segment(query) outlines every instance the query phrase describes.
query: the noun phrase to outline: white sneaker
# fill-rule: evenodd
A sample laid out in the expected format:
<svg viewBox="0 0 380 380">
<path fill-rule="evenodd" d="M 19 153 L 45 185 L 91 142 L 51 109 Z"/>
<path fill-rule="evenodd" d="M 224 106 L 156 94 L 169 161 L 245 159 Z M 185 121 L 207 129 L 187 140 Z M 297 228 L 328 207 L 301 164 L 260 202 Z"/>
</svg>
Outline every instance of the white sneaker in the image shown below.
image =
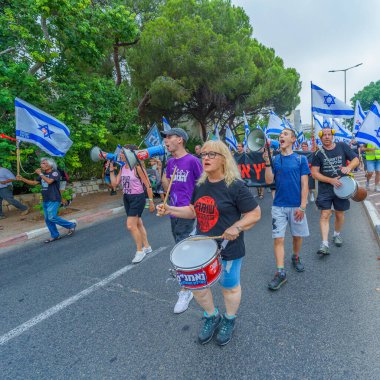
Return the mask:
<svg viewBox="0 0 380 380">
<path fill-rule="evenodd" d="M 143 247 L 143 252 L 145 252 L 145 254 L 151 253 L 153 251 L 151 247 L 151 246 L 147 247 Z"/>
<path fill-rule="evenodd" d="M 188 290 L 186 290 L 178 292 L 178 296 L 179 296 L 178 300 L 174 308 L 174 313 L 178 314 L 183 312 L 187 310 L 189 304 L 193 297 L 193 293 L 192 292 Z"/>
<path fill-rule="evenodd" d="M 137 251 L 134 258 L 133 257 L 132 263 L 138 263 L 142 261 L 146 255 L 147 254 L 143 251 Z"/>
<path fill-rule="evenodd" d="M 314 194 L 315 193 L 311 192 L 310 199 L 311 202 L 314 202 L 315 200 Z"/>
</svg>

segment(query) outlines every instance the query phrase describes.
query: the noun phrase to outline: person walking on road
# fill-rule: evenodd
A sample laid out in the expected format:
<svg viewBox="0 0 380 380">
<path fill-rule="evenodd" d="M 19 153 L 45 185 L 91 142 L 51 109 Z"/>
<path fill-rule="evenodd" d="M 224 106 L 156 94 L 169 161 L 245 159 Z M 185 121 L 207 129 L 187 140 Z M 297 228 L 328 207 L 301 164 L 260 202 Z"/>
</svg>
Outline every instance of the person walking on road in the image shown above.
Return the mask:
<svg viewBox="0 0 380 380">
<path fill-rule="evenodd" d="M 69 230 L 66 236 L 72 236 L 74 233 L 77 225 L 58 216 L 59 208 L 61 204 L 60 181 L 60 175 L 58 171 L 56 162 L 50 158 L 41 158 L 40 163 L 40 168 L 35 170 L 35 172 L 39 177 L 35 180 L 29 180 L 19 176 L 15 177 L 19 180 L 30 185 L 36 185 L 41 184 L 42 188 L 41 189 L 42 200 L 45 222 L 51 235 L 51 238 L 44 241 L 46 244 L 60 239 L 61 237 L 57 228 L 57 224 Z"/>
<path fill-rule="evenodd" d="M 342 199 L 336 196 L 334 192 L 334 187 L 339 187 L 343 184 L 339 180 L 342 176 L 350 174 L 359 164 L 359 160 L 357 156 L 351 148 L 346 143 L 333 141 L 334 137 L 331 128 L 324 128 L 320 133 L 320 138 L 323 146 L 314 154 L 311 171 L 313 176 L 318 182 L 318 194 L 316 204 L 319 210 L 321 210 L 320 219 L 320 226 L 322 241 L 319 250 L 316 252 L 321 255 L 329 255 L 329 244 L 328 240 L 329 230 L 329 223 L 332 212 L 332 206 L 334 209 L 335 217 L 334 226 L 333 243 L 338 247 L 342 247 L 343 241 L 341 234 L 344 223 L 345 213 L 350 207 L 350 203 L 349 199 Z M 346 161 L 350 162 L 346 167 Z"/>
<path fill-rule="evenodd" d="M 170 205 L 180 207 L 189 205 L 196 182 L 202 174 L 202 166 L 199 159 L 186 151 L 185 145 L 188 140 L 188 136 L 185 130 L 178 128 L 173 128 L 169 130 L 160 132 L 164 139 L 164 143 L 168 151 L 173 156 L 167 161 L 166 173 L 162 177 L 162 184 L 165 191 L 168 190 L 169 180 L 172 176 L 176 167 L 175 176 L 170 191 Z M 174 240 L 178 243 L 189 236 L 194 228 L 194 221 L 180 217 L 171 216 L 171 229 Z M 186 311 L 193 296 L 191 291 L 181 287 L 174 309 L 174 313 L 178 314 Z M 158 171 L 162 173 L 162 163 L 157 161 L 158 167 Z"/>
<path fill-rule="evenodd" d="M 308 179 L 309 197 L 310 202 L 315 202 L 315 181 L 310 172 Z M 301 150 L 304 152 L 308 152 L 307 158 L 309 167 L 310 171 L 311 169 L 311 162 L 313 157 L 312 153 L 309 149 L 309 146 L 307 142 L 305 140 L 301 145 Z"/>
<path fill-rule="evenodd" d="M 370 188 L 370 181 L 374 173 L 375 173 L 374 192 L 380 192 L 380 148 L 379 148 L 372 144 L 366 144 L 360 149 L 365 152 L 366 165 L 367 169 L 366 176 L 367 181 L 366 182 L 366 189 L 369 190 Z"/>
<path fill-rule="evenodd" d="M 6 217 L 3 213 L 2 205 L 3 199 L 18 209 L 22 211 L 21 214 L 23 217 L 29 213 L 29 207 L 14 199 L 12 182 L 17 180 L 13 173 L 9 170 L 0 165 L 0 219 L 4 219 Z"/>
<path fill-rule="evenodd" d="M 194 291 L 194 297 L 204 311 L 204 323 L 197 338 L 201 344 L 207 344 L 217 331 L 216 341 L 217 345 L 225 345 L 231 340 L 241 299 L 240 272 L 243 259 L 245 253 L 244 236 L 243 232 L 253 227 L 259 220 L 261 216 L 261 210 L 245 183 L 241 180 L 237 166 L 231 153 L 225 144 L 220 141 L 207 141 L 202 148 L 201 154 L 204 172 L 198 182 L 189 205 L 181 207 L 170 206 L 161 204 L 157 206 L 158 214 L 163 215 L 169 214 L 179 218 L 186 218 L 190 220 L 196 218 L 197 222 L 196 230 L 198 235 L 213 236 L 220 236 L 229 242 L 221 252 L 222 258 L 222 274 L 219 281 L 221 286 L 226 310 L 225 314 L 221 317 L 219 310 L 215 307 L 211 287 Z"/>
<path fill-rule="evenodd" d="M 150 212 L 154 212 L 155 208 L 153 200 L 153 193 L 146 170 L 142 165 L 138 164 L 133 168 L 130 168 L 123 151 L 120 154 L 121 161 L 125 163 L 120 171 L 115 176 L 115 167 L 113 161 L 109 162 L 111 184 L 115 189 L 121 182 L 122 186 L 124 207 L 127 215 L 126 227 L 130 232 L 136 244 L 136 252 L 132 262 L 135 264 L 141 262 L 148 253 L 153 252 L 148 240 L 146 231 L 141 217 L 145 207 L 145 197 L 144 184 L 147 191 L 149 202 L 149 208 Z"/>
<path fill-rule="evenodd" d="M 300 258 L 303 237 L 309 236 L 309 232 L 308 225 L 305 213 L 306 209 L 308 192 L 308 179 L 310 171 L 306 157 L 293 152 L 292 147 L 296 140 L 295 132 L 289 128 L 284 128 L 279 136 L 280 148 L 280 154 L 273 157 L 273 169 L 270 163 L 267 151 L 263 154 L 266 166 L 265 175 L 266 184 L 271 184 L 275 180 L 276 188 L 272 209 L 272 237 L 274 240 L 274 252 L 276 263 L 276 270 L 274 278 L 269 282 L 268 287 L 271 290 L 278 290 L 287 280 L 284 261 L 285 255 L 284 243 L 286 228 L 289 223 L 289 226 L 293 241 L 293 254 L 291 260 L 293 266 L 297 272 L 304 272 L 304 267 Z"/>
</svg>

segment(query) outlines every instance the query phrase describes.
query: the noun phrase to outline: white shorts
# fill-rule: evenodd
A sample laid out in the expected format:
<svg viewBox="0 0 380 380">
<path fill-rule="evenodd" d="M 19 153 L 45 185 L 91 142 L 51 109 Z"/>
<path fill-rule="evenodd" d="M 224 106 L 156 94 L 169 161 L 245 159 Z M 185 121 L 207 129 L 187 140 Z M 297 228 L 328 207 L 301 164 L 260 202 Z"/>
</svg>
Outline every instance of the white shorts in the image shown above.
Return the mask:
<svg viewBox="0 0 380 380">
<path fill-rule="evenodd" d="M 272 206 L 272 238 L 277 238 L 284 237 L 285 235 L 287 225 L 289 224 L 290 230 L 292 236 L 300 237 L 304 237 L 309 236 L 309 232 L 306 214 L 301 221 L 295 221 L 294 214 L 298 207 L 293 208 L 291 207 L 284 207 Z"/>
</svg>

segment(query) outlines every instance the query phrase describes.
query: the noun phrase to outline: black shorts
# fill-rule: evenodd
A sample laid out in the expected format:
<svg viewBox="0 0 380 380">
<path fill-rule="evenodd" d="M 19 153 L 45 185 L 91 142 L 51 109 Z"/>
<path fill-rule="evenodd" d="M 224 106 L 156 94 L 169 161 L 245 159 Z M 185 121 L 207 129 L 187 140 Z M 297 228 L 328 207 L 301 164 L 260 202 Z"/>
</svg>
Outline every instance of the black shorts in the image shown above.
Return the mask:
<svg viewBox="0 0 380 380">
<path fill-rule="evenodd" d="M 123 201 L 125 209 L 127 216 L 136 216 L 141 217 L 145 207 L 145 195 L 146 194 L 143 193 L 139 194 L 124 194 L 123 199 Z"/>
<path fill-rule="evenodd" d="M 316 204 L 319 210 L 330 210 L 332 205 L 334 206 L 334 210 L 339 211 L 345 211 L 349 210 L 350 206 L 350 202 L 349 199 L 342 199 L 336 196 L 334 192 L 333 194 L 327 193 L 318 193 Z"/>
</svg>

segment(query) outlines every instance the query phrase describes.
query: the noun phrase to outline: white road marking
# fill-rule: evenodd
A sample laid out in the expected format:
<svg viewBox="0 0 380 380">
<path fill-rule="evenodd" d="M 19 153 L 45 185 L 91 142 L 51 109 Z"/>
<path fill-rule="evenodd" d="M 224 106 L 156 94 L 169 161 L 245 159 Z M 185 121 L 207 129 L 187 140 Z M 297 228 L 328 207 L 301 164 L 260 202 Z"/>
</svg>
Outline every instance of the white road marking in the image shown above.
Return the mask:
<svg viewBox="0 0 380 380">
<path fill-rule="evenodd" d="M 122 275 L 128 271 L 139 266 L 140 264 L 136 265 L 132 264 L 122 268 L 99 282 L 95 284 L 75 295 L 65 300 L 40 314 L 31 319 L 8 332 L 0 337 L 0 346 L 5 344 L 12 339 L 13 339 L 30 329 L 41 322 L 76 302 L 92 293 L 100 288 L 105 286 L 109 283 Z M 166 249 L 168 247 L 161 247 L 148 254 L 142 263 L 146 261 L 150 258 L 155 256 L 160 252 Z"/>
</svg>

